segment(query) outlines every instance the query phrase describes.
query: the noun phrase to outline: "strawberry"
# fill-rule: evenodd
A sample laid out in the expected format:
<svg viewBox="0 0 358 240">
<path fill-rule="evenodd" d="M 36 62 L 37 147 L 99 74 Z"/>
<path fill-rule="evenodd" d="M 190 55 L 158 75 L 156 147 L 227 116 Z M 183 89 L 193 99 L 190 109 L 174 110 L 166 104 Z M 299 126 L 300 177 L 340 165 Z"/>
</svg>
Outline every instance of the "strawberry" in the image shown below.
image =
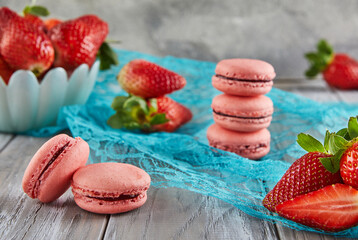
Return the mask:
<svg viewBox="0 0 358 240">
<path fill-rule="evenodd" d="M 53 28 L 55 26 L 61 23 L 62 23 L 62 21 L 58 19 L 54 18 L 52 18 L 45 20 L 44 23 L 47 29 L 49 30 Z"/>
<path fill-rule="evenodd" d="M 109 118 L 107 122 L 110 127 L 117 128 L 126 128 L 132 130 L 138 129 L 147 132 L 161 131 L 172 132 L 190 120 L 192 117 L 190 110 L 184 106 L 167 97 L 163 97 L 148 99 L 144 99 L 137 96 L 129 95 L 128 97 L 124 96 L 119 96 L 114 99 L 111 107 L 117 112 Z"/>
<path fill-rule="evenodd" d="M 358 132 L 358 122 L 356 117 L 350 117 L 348 124 L 347 133 L 349 136 L 348 140 L 353 139 L 347 142 L 343 141 L 342 151 L 344 151 L 340 160 L 340 173 L 344 182 L 345 183 L 357 189 L 358 189 Z"/>
<path fill-rule="evenodd" d="M 37 77 L 51 66 L 54 59 L 54 50 L 50 41 L 44 32 L 40 31 L 30 23 L 23 18 L 14 13 L 9 14 L 10 9 L 2 8 L 0 10 L 0 16 L 4 16 L 6 22 L 1 27 L 0 53 L 4 61 L 13 69 L 23 69 L 32 71 Z"/>
<path fill-rule="evenodd" d="M 17 13 L 13 11 L 6 7 L 1 7 L 0 10 L 0 36 L 1 38 L 1 33 L 3 28 L 7 25 L 8 21 L 9 21 L 18 17 L 19 17 Z"/>
<path fill-rule="evenodd" d="M 0 57 L 0 75 L 3 80 L 4 80 L 5 84 L 8 84 L 10 78 L 14 71 L 14 70 L 9 67 L 7 63 L 3 60 L 1 56 Z"/>
<path fill-rule="evenodd" d="M 62 67 L 69 71 L 73 71 L 75 68 L 84 63 L 90 66 L 94 63 L 97 53 L 105 39 L 108 33 L 108 24 L 96 16 L 94 15 L 86 15 L 75 19 L 62 22 L 50 29 L 49 34 L 51 40 L 54 46 L 56 53 L 56 57 L 54 63 L 54 67 Z"/>
<path fill-rule="evenodd" d="M 181 104 L 175 101 L 168 97 L 162 96 L 164 97 L 158 97 L 157 99 L 158 113 L 164 113 L 166 117 L 169 121 L 165 123 L 153 126 L 153 129 L 160 131 L 171 132 L 175 131 L 177 128 L 191 120 L 192 116 L 192 114 L 190 110 Z"/>
<path fill-rule="evenodd" d="M 350 186 L 343 184 L 336 184 L 327 186 L 319 190 L 305 194 L 284 202 L 276 206 L 276 212 L 281 216 L 299 223 L 315 228 L 327 231 L 335 232 L 344 230 L 354 226 L 358 225 L 358 191 Z"/>
<path fill-rule="evenodd" d="M 306 71 L 306 75 L 308 78 L 312 78 L 316 76 L 322 72 L 325 80 L 330 86 L 343 89 L 358 89 L 358 62 L 346 54 L 340 53 L 334 53 L 332 48 L 325 40 L 321 40 L 317 46 L 317 52 L 311 52 L 306 54 L 305 56 L 311 64 L 310 68 Z"/>
<path fill-rule="evenodd" d="M 269 210 L 274 212 L 277 205 L 295 197 L 303 194 L 317 190 L 329 185 L 343 182 L 338 172 L 333 174 L 326 169 L 322 164 L 320 159 L 323 158 L 330 157 L 331 155 L 325 153 L 319 152 L 309 152 L 298 159 L 293 163 L 273 189 L 267 194 L 263 201 L 263 205 Z"/>
<path fill-rule="evenodd" d="M 137 59 L 131 61 L 123 67 L 117 77 L 118 81 L 121 86 L 127 93 L 131 94 L 145 98 L 152 98 L 159 97 L 172 92 L 180 89 L 184 87 L 186 83 L 186 79 L 176 73 L 166 69 L 156 64 L 141 59 Z"/>
</svg>

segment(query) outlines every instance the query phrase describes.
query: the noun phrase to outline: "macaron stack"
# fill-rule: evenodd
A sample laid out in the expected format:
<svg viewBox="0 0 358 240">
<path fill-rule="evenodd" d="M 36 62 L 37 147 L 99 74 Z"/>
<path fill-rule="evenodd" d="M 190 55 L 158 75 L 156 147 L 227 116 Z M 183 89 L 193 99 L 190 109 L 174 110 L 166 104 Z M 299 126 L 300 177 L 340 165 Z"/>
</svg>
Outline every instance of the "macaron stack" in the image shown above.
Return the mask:
<svg viewBox="0 0 358 240">
<path fill-rule="evenodd" d="M 223 92 L 223 94 L 216 96 L 212 102 L 213 115 L 215 123 L 207 129 L 207 137 L 210 145 L 217 148 L 235 153 L 239 155 L 253 160 L 258 159 L 266 155 L 270 150 L 270 133 L 267 129 L 271 122 L 272 116 L 274 110 L 272 100 L 264 95 L 270 91 L 273 84 L 273 80 L 276 75 L 272 65 L 264 61 L 252 59 L 227 59 L 219 62 L 216 67 L 215 74 L 212 78 L 212 83 L 215 88 Z"/>
</svg>

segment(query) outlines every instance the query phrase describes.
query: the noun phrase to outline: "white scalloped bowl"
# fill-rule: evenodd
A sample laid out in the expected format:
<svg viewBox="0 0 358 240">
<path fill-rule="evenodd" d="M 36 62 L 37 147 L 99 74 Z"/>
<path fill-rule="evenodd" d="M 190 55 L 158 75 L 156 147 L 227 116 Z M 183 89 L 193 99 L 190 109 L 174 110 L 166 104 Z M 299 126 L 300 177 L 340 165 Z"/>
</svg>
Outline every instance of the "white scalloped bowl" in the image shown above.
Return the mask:
<svg viewBox="0 0 358 240">
<path fill-rule="evenodd" d="M 84 104 L 87 100 L 94 86 L 99 70 L 99 63 L 97 60 L 93 65 L 91 69 L 85 64 L 80 65 L 73 73 L 69 80 L 66 71 L 62 68 L 57 68 L 51 69 L 44 77 L 40 84 L 36 77 L 31 71 L 19 70 L 12 74 L 7 86 L 0 76 L 0 132 L 5 132 L 18 133 L 53 125 L 55 124 L 59 110 L 62 106 L 77 104 Z"/>
</svg>

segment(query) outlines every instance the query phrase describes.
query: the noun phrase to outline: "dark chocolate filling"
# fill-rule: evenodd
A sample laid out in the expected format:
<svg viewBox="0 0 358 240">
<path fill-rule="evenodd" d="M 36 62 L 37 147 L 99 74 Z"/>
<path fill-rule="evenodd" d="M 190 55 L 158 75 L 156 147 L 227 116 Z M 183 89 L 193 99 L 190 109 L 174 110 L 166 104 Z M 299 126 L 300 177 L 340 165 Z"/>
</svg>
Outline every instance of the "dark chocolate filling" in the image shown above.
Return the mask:
<svg viewBox="0 0 358 240">
<path fill-rule="evenodd" d="M 133 199 L 139 196 L 141 194 L 136 194 L 132 195 L 121 195 L 118 197 L 100 197 L 87 196 L 85 197 L 95 199 L 99 200 L 108 201 L 113 201 L 128 200 Z"/>
<path fill-rule="evenodd" d="M 235 116 L 227 114 L 221 113 L 222 112 L 218 112 L 214 110 L 213 111 L 214 113 L 221 116 L 230 117 L 244 119 L 263 119 L 269 117 L 271 116 L 254 117 L 245 117 Z"/>
<path fill-rule="evenodd" d="M 47 170 L 59 156 L 68 146 L 70 142 L 68 142 L 60 148 L 55 152 L 50 160 L 45 167 L 41 172 L 38 178 L 38 182 L 39 180 Z M 33 190 L 34 192 L 36 188 L 34 188 Z"/>
<path fill-rule="evenodd" d="M 215 76 L 219 78 L 222 78 L 228 80 L 236 81 L 249 82 L 270 82 L 273 80 L 257 80 L 243 79 L 228 77 L 216 74 Z"/>
</svg>

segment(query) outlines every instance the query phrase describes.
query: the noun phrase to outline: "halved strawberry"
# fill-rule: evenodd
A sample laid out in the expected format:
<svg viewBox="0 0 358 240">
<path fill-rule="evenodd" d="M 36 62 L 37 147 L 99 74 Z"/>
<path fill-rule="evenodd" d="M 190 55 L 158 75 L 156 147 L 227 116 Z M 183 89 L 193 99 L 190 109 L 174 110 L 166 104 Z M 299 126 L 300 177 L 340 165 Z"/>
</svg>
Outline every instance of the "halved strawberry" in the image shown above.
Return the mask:
<svg viewBox="0 0 358 240">
<path fill-rule="evenodd" d="M 131 61 L 123 67 L 117 77 L 118 81 L 120 85 L 127 93 L 131 94 L 145 98 L 153 98 L 163 96 L 172 92 L 180 89 L 184 87 L 186 83 L 185 78 L 176 73 L 162 67 L 154 63 L 141 59 L 137 59 Z"/>
<path fill-rule="evenodd" d="M 133 130 L 138 129 L 147 132 L 164 131 L 169 132 L 173 132 L 182 125 L 189 121 L 192 117 L 191 111 L 187 108 L 179 103 L 176 102 L 168 97 L 164 97 L 148 99 L 144 99 L 139 96 L 119 96 L 115 98 L 111 106 L 116 112 L 116 113 L 109 118 L 107 124 L 114 128 L 125 128 Z"/>
<path fill-rule="evenodd" d="M 294 221 L 311 227 L 320 229 L 322 230 L 335 232 L 344 230 L 354 226 L 358 225 L 358 191 L 350 186 L 343 184 L 335 184 L 333 185 L 324 187 L 322 189 L 299 196 L 280 204 L 276 206 L 276 212 L 281 216 Z"/>
</svg>

